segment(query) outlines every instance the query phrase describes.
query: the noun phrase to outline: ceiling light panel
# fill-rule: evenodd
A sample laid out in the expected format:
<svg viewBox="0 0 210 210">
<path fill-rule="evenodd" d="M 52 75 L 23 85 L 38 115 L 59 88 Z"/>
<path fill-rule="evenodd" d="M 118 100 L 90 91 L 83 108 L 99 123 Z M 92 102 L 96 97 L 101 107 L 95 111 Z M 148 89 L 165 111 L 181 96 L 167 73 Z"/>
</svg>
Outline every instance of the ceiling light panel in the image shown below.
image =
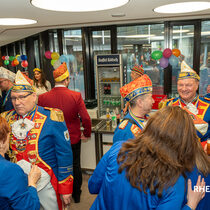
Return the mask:
<svg viewBox="0 0 210 210">
<path fill-rule="evenodd" d="M 177 3 L 164 5 L 156 8 L 153 10 L 158 13 L 168 13 L 166 14 L 175 13 L 186 13 L 200 11 L 208 9 L 210 9 L 210 2 L 184 2 L 180 3 Z"/>
<path fill-rule="evenodd" d="M 43 9 L 55 11 L 72 12 L 80 12 L 97 11 L 110 9 L 122 6 L 128 3 L 130 1 L 128 0 L 49 0 L 31 0 L 32 5 L 33 5 L 36 7 Z"/>
<path fill-rule="evenodd" d="M 33 24 L 38 23 L 36 22 L 38 21 L 29 19 L 13 18 L 0 18 L 0 25 L 10 26 L 21 25 L 26 25 Z"/>
</svg>

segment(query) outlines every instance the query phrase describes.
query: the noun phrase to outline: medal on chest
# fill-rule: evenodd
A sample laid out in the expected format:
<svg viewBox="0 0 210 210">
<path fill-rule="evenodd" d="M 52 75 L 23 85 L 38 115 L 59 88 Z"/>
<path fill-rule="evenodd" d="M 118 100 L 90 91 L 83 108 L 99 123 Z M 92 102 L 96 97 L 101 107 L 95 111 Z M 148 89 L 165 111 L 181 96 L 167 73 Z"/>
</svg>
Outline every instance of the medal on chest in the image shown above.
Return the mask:
<svg viewBox="0 0 210 210">
<path fill-rule="evenodd" d="M 16 138 L 15 144 L 16 148 L 19 152 L 24 152 L 26 148 L 27 144 L 27 135 L 29 131 L 33 128 L 35 123 L 32 121 L 26 118 L 24 119 L 20 119 L 17 121 L 16 121 L 11 125 L 12 131 L 13 136 Z"/>
<path fill-rule="evenodd" d="M 22 140 L 26 138 L 28 131 L 29 131 L 33 128 L 35 123 L 32 121 L 26 118 L 27 119 L 20 119 L 12 124 L 11 126 L 12 128 L 12 132 L 14 136 L 18 139 Z"/>
</svg>

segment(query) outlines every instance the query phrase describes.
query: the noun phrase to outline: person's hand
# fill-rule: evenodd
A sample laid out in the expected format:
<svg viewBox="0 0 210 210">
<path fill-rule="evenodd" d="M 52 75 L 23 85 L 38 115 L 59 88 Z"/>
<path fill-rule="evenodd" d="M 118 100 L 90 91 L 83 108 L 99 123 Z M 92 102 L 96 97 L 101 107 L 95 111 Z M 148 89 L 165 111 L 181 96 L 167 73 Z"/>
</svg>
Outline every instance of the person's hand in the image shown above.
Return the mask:
<svg viewBox="0 0 210 210">
<path fill-rule="evenodd" d="M 85 137 L 83 133 L 82 132 L 80 139 L 82 140 L 86 140 L 90 138 L 91 137 Z"/>
<path fill-rule="evenodd" d="M 192 190 L 192 183 L 190 179 L 188 179 L 188 185 L 187 200 L 188 200 L 187 205 L 192 209 L 196 209 L 197 206 L 200 201 L 205 195 L 205 182 L 203 177 L 201 182 L 201 177 L 199 174 L 196 185 L 194 188 L 194 190 Z"/>
<path fill-rule="evenodd" d="M 126 106 L 123 110 L 123 111 L 124 116 L 127 112 L 127 108 Z"/>
<path fill-rule="evenodd" d="M 64 207 L 68 206 L 69 204 L 70 206 L 72 195 L 73 194 L 63 194 L 62 196 L 61 194 L 61 199 L 62 199 Z"/>
<path fill-rule="evenodd" d="M 130 104 L 129 102 L 126 102 L 126 104 L 123 110 L 123 111 L 124 116 L 127 112 Z"/>
<path fill-rule="evenodd" d="M 41 171 L 38 167 L 37 165 L 32 165 L 31 170 L 28 176 L 28 186 L 32 186 L 36 188 L 36 185 L 41 176 Z"/>
</svg>

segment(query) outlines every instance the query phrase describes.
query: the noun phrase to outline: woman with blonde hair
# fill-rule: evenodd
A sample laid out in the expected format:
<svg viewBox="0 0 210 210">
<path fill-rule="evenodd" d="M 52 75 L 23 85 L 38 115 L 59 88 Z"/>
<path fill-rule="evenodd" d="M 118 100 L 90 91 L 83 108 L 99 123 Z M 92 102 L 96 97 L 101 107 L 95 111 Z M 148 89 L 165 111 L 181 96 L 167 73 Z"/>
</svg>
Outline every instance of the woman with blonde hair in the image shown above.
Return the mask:
<svg viewBox="0 0 210 210">
<path fill-rule="evenodd" d="M 38 195 L 36 189 L 36 185 L 41 175 L 41 172 L 36 165 L 32 166 L 31 170 L 27 178 L 26 174 L 23 171 L 17 164 L 9 162 L 8 160 L 4 159 L 4 154 L 8 151 L 9 147 L 10 128 L 8 124 L 5 119 L 0 116 L 0 178 L 1 176 L 0 183 L 0 209 L 7 210 L 14 209 L 29 210 L 27 209 L 34 210 L 39 210 L 40 206 Z"/>
<path fill-rule="evenodd" d="M 138 138 L 130 140 L 126 142 L 117 142 L 112 147 L 103 157 L 97 166 L 92 176 L 89 181 L 88 185 L 90 193 L 98 194 L 96 199 L 91 208 L 92 209 L 110 209 L 115 210 L 119 209 L 123 210 L 136 209 L 156 209 L 160 210 L 167 209 L 195 209 L 200 201 L 205 195 L 205 191 L 195 192 L 192 188 L 192 182 L 189 180 L 187 181 L 187 176 L 196 177 L 197 183 L 197 187 L 202 188 L 206 186 L 204 180 L 198 175 L 198 171 L 207 176 L 210 172 L 210 162 L 207 155 L 204 152 L 198 140 L 193 122 L 189 114 L 184 110 L 179 107 L 165 107 L 150 117 L 145 128 L 143 129 Z M 184 198 L 186 194 L 186 181 L 188 184 L 187 203 L 185 203 Z"/>
<path fill-rule="evenodd" d="M 47 79 L 46 81 L 45 75 L 42 69 L 38 68 L 35 68 L 33 71 L 34 75 L 33 77 L 34 85 L 36 89 L 37 96 L 38 96 L 46 92 L 51 90 L 51 85 L 49 81 Z"/>
</svg>

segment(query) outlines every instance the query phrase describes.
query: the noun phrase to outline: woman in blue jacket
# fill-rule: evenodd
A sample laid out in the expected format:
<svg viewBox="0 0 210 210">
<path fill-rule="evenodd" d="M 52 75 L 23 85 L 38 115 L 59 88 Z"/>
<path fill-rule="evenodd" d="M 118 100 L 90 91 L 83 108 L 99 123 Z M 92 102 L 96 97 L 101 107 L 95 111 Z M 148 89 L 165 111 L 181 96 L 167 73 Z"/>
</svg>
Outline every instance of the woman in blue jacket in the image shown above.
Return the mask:
<svg viewBox="0 0 210 210">
<path fill-rule="evenodd" d="M 7 210 L 17 209 L 26 210 L 30 209 L 31 210 L 40 210 L 40 205 L 39 200 L 36 189 L 36 184 L 39 179 L 41 175 L 41 172 L 36 165 L 33 165 L 30 173 L 27 178 L 27 176 L 19 166 L 4 159 L 4 154 L 8 151 L 9 147 L 10 128 L 5 119 L 0 116 L 0 178 L 1 176 L 0 183 L 0 209 Z"/>
<path fill-rule="evenodd" d="M 195 209 L 199 202 L 204 196 L 206 192 L 195 193 L 192 189 L 190 180 L 188 180 L 188 199 L 186 205 L 183 204 L 186 192 L 187 178 L 186 173 L 192 172 L 195 166 L 205 175 L 210 174 L 210 162 L 207 156 L 202 149 L 197 137 L 195 128 L 192 120 L 188 113 L 179 107 L 165 107 L 151 116 L 145 128 L 138 138 L 124 142 L 119 142 L 113 145 L 111 149 L 105 154 L 97 166 L 92 176 L 89 181 L 88 185 L 90 193 L 99 194 L 90 209 L 120 210 L 139 209 L 143 210 L 152 209 L 160 210 L 173 209 Z M 197 183 L 197 187 L 205 187 L 205 181 L 199 177 Z"/>
</svg>

